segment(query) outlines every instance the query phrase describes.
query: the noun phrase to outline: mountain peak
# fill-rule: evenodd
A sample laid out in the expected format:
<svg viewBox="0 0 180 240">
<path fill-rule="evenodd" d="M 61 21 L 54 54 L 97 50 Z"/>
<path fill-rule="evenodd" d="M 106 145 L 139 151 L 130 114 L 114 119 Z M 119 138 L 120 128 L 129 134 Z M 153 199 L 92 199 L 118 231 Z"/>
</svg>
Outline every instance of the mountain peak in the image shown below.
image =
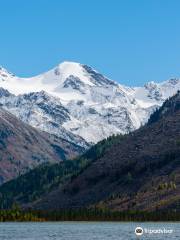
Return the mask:
<svg viewBox="0 0 180 240">
<path fill-rule="evenodd" d="M 167 81 L 167 82 L 172 85 L 176 85 L 176 84 L 180 83 L 180 79 L 176 78 L 172 78 Z"/>
<path fill-rule="evenodd" d="M 16 76 L 1 66 L 0 67 L 0 80 L 4 81 L 8 78 Z"/>
<path fill-rule="evenodd" d="M 180 110 L 180 91 L 178 91 L 175 95 L 165 101 L 162 106 L 158 109 L 151 115 L 149 121 L 148 120 L 149 125 L 151 123 L 157 122 L 160 119 L 169 115 L 173 115 L 176 112 Z"/>
<path fill-rule="evenodd" d="M 93 85 L 88 75 L 85 71 L 80 63 L 74 62 L 70 62 L 66 61 L 61 63 L 60 64 L 51 70 L 47 72 L 40 75 L 42 82 L 40 83 L 53 86 L 53 89 L 54 87 L 56 94 L 63 85 L 66 80 L 67 79 L 71 76 L 78 78 L 85 84 L 92 86 Z"/>
<path fill-rule="evenodd" d="M 57 66 L 70 66 L 68 67 L 73 66 L 82 65 L 78 62 L 68 61 L 64 61 L 58 64 L 60 65 Z"/>
<path fill-rule="evenodd" d="M 82 71 L 81 66 L 81 64 L 76 62 L 65 61 L 59 64 L 58 65 L 55 69 L 55 70 L 58 69 L 59 71 L 64 73 L 65 72 L 71 73 L 72 76 L 74 72 L 74 74 L 76 74 Z"/>
<path fill-rule="evenodd" d="M 85 84 L 92 86 L 112 85 L 118 85 L 115 82 L 107 78 L 91 67 L 87 65 L 76 62 L 64 61 L 57 66 L 54 71 L 55 75 L 61 75 L 65 80 L 71 76 L 72 78 L 72 76 L 79 79 Z"/>
</svg>

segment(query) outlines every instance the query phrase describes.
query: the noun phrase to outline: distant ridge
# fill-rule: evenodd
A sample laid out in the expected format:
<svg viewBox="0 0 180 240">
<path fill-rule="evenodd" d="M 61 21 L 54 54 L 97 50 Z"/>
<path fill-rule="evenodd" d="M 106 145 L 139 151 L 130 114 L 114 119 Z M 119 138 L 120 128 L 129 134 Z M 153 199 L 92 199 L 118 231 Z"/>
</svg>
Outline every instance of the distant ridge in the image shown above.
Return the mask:
<svg viewBox="0 0 180 240">
<path fill-rule="evenodd" d="M 83 148 L 54 135 L 51 135 L 45 132 L 40 131 L 24 123 L 10 113 L 1 108 L 0 109 L 0 184 L 18 176 L 39 165 L 45 163 L 54 163 L 73 158 L 83 152 L 85 148 Z"/>
</svg>

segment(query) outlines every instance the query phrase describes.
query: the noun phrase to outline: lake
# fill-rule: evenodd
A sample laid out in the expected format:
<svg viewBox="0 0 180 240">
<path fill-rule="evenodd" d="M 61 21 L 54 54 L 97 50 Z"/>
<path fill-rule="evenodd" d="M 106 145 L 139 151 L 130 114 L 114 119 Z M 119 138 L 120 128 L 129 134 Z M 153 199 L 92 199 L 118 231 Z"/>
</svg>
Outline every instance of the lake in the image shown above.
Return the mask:
<svg viewBox="0 0 180 240">
<path fill-rule="evenodd" d="M 55 222 L 33 223 L 0 223 L 0 240 L 123 240 L 146 239 L 153 239 L 160 240 L 169 239 L 173 240 L 176 239 L 180 240 L 180 223 L 169 223 L 165 222 L 157 223 L 133 223 L 111 222 Z M 140 236 L 136 236 L 135 231 L 135 227 L 141 227 L 143 230 L 143 234 Z"/>
</svg>

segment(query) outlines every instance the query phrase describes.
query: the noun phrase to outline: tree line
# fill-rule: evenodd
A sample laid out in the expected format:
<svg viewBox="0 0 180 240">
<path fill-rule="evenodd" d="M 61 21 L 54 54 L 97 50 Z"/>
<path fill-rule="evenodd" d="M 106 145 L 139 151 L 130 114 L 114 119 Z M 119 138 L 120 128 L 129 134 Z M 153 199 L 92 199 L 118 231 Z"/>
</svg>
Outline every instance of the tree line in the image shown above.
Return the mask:
<svg viewBox="0 0 180 240">
<path fill-rule="evenodd" d="M 168 211 L 156 211 L 152 212 L 132 210 L 128 211 L 111 211 L 107 209 L 89 208 L 71 209 L 51 210 L 22 210 L 18 207 L 6 210 L 0 210 L 0 222 L 13 221 L 43 221 L 180 221 L 180 212 Z"/>
</svg>

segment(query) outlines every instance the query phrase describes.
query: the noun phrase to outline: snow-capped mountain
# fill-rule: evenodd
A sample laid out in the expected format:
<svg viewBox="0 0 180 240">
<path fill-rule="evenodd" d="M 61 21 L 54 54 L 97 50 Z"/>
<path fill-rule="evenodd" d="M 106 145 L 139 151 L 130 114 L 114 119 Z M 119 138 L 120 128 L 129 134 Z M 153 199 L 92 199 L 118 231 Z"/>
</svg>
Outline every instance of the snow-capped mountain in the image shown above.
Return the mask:
<svg viewBox="0 0 180 240">
<path fill-rule="evenodd" d="M 110 135 L 120 133 L 125 133 L 135 130 L 147 121 L 150 115 L 156 107 L 161 106 L 165 99 L 175 94 L 180 88 L 180 79 L 173 79 L 160 83 L 149 82 L 142 87 L 130 87 L 124 86 L 105 77 L 87 65 L 71 62 L 64 62 L 53 69 L 43 74 L 30 78 L 20 78 L 10 73 L 3 68 L 0 68 L 0 102 L 3 107 L 25 122 L 35 127 L 48 132 L 53 133 L 75 143 L 82 145 L 86 145 L 85 141 L 90 143 L 94 143 Z"/>
</svg>

